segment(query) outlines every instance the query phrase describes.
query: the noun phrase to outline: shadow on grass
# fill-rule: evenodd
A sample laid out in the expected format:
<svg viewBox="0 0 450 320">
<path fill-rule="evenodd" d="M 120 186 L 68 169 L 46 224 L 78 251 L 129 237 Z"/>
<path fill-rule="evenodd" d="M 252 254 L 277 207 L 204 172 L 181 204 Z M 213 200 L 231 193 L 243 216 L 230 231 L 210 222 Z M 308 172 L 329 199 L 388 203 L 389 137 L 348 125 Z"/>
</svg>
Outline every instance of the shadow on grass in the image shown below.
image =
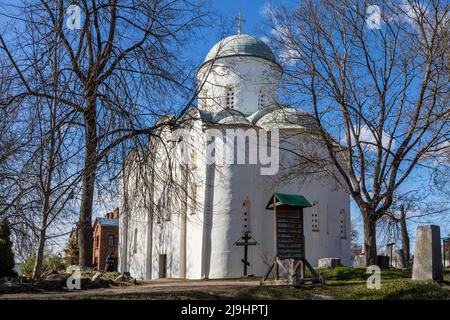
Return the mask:
<svg viewBox="0 0 450 320">
<path fill-rule="evenodd" d="M 287 286 L 264 286 L 262 287 L 238 288 L 208 289 L 209 290 L 196 290 L 169 292 L 140 293 L 132 294 L 103 295 L 87 296 L 78 296 L 70 297 L 67 299 L 80 300 L 166 300 L 222 300 L 226 299 L 231 300 L 301 300 L 307 300 L 311 299 L 311 292 L 302 288 L 300 289 Z"/>
<path fill-rule="evenodd" d="M 366 281 L 371 274 L 366 272 L 368 271 L 364 268 L 355 268 L 344 266 L 339 266 L 335 268 L 318 268 L 317 272 L 321 275 L 327 280 L 355 280 Z M 411 278 L 412 273 L 412 269 L 381 269 L 381 275 L 382 279 L 406 279 Z M 307 276 L 311 276 L 308 270 L 307 272 Z"/>
</svg>

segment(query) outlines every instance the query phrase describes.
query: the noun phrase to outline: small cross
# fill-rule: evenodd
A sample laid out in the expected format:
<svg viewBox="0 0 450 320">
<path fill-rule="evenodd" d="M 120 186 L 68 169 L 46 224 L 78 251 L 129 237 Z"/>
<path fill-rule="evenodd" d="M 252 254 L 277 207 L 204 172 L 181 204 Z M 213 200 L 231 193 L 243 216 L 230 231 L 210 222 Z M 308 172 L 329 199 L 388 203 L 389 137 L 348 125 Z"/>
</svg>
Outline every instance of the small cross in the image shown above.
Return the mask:
<svg viewBox="0 0 450 320">
<path fill-rule="evenodd" d="M 242 22 L 246 22 L 246 20 L 243 20 L 242 17 L 242 10 L 239 11 L 238 24 L 238 35 L 241 35 L 242 33 Z"/>
</svg>

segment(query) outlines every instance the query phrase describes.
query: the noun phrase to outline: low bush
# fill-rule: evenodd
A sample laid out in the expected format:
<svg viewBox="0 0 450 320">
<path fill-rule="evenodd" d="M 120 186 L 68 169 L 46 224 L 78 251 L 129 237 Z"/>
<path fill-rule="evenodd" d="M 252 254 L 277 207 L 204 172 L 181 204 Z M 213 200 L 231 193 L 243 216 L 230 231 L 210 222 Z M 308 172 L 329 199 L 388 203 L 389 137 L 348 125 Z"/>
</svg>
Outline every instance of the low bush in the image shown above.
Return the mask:
<svg viewBox="0 0 450 320">
<path fill-rule="evenodd" d="M 49 255 L 44 257 L 43 268 L 43 274 L 47 274 L 55 271 L 60 273 L 65 271 L 66 268 L 63 259 L 60 255 Z M 21 270 L 20 268 L 21 274 L 25 277 L 32 277 L 33 271 L 34 266 L 36 257 L 33 255 L 21 265 Z"/>
</svg>

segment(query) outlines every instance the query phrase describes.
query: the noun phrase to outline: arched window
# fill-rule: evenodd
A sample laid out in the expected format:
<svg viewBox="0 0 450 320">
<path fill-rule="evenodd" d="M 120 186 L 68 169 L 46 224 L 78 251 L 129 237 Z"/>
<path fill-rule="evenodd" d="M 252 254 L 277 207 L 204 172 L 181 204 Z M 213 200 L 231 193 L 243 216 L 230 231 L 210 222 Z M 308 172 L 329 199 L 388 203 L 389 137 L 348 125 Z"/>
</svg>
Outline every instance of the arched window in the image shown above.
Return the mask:
<svg viewBox="0 0 450 320">
<path fill-rule="evenodd" d="M 207 106 L 208 91 L 207 89 L 203 89 L 202 92 L 202 94 L 200 98 L 200 105 L 202 108 L 206 108 Z"/>
<path fill-rule="evenodd" d="M 196 151 L 194 147 L 193 146 L 190 150 L 190 156 L 191 160 L 190 158 L 191 163 L 190 164 L 193 170 L 194 169 L 195 169 L 197 164 L 196 157 Z"/>
<path fill-rule="evenodd" d="M 173 188 L 171 187 L 166 190 L 167 193 L 165 199 L 166 200 L 165 207 L 166 214 L 165 215 L 165 221 L 171 221 L 172 211 L 173 210 L 172 203 L 172 192 Z"/>
<path fill-rule="evenodd" d="M 191 183 L 191 196 L 190 194 L 191 202 L 191 210 L 190 210 L 192 215 L 195 214 L 196 214 L 197 208 L 197 184 L 193 183 Z"/>
<path fill-rule="evenodd" d="M 265 107 L 266 103 L 266 91 L 265 87 L 260 87 L 259 91 L 258 102 L 258 110 L 260 110 Z"/>
<path fill-rule="evenodd" d="M 162 165 L 162 171 L 164 175 L 167 175 L 168 173 L 168 162 L 169 161 L 165 160 Z"/>
<path fill-rule="evenodd" d="M 226 90 L 226 108 L 234 109 L 234 88 L 232 87 L 227 87 Z"/>
<path fill-rule="evenodd" d="M 340 235 L 342 239 L 343 239 L 347 238 L 346 225 L 346 213 L 345 209 L 341 209 L 340 212 L 339 217 L 340 225 Z"/>
<path fill-rule="evenodd" d="M 319 232 L 319 211 L 320 213 L 319 207 L 319 203 L 318 201 L 314 201 L 313 203 L 312 212 L 312 231 L 315 232 Z"/>
<path fill-rule="evenodd" d="M 115 240 L 113 235 L 109 235 L 108 238 L 108 245 L 109 247 L 113 247 L 114 246 L 114 242 Z"/>
<path fill-rule="evenodd" d="M 137 252 L 137 235 L 138 231 L 136 227 L 135 230 L 134 234 L 133 247 L 133 253 L 136 254 Z"/>
</svg>

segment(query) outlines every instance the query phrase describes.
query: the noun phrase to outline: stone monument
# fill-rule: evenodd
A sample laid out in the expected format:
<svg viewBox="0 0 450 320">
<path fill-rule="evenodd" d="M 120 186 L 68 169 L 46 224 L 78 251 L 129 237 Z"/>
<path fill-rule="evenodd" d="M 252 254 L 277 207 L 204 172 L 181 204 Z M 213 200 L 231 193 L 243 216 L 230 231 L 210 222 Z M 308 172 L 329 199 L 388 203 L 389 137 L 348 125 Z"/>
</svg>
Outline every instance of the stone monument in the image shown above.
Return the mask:
<svg viewBox="0 0 450 320">
<path fill-rule="evenodd" d="M 318 260 L 318 268 L 334 268 L 341 265 L 341 262 L 339 258 L 322 258 Z"/>
<path fill-rule="evenodd" d="M 440 237 L 440 230 L 439 226 L 431 225 L 426 225 L 417 227 L 416 236 L 416 241 L 414 257 L 412 279 L 415 280 L 434 280 L 438 281 L 443 280 L 443 270 Z"/>
<path fill-rule="evenodd" d="M 407 264 L 407 263 L 405 260 L 404 253 L 403 249 L 399 249 L 394 251 L 393 262 L 393 267 L 400 269 L 406 268 Z"/>
</svg>

